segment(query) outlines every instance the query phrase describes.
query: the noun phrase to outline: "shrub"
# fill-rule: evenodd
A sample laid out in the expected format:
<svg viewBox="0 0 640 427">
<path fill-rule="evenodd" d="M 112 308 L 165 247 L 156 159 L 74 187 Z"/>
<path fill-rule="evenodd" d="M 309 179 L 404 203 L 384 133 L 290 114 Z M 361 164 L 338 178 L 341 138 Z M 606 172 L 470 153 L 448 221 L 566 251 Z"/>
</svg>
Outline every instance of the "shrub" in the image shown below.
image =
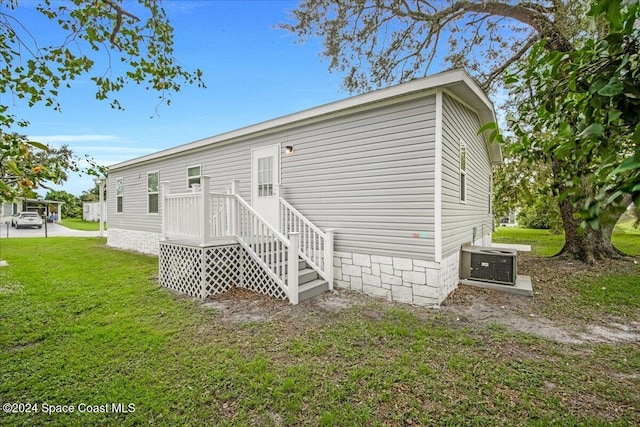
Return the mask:
<svg viewBox="0 0 640 427">
<path fill-rule="evenodd" d="M 555 200 L 550 197 L 541 197 L 536 200 L 534 204 L 530 206 L 524 207 L 520 210 L 517 216 L 518 223 L 521 227 L 535 229 L 548 229 L 555 233 L 562 232 L 562 223 L 559 209 Z"/>
</svg>

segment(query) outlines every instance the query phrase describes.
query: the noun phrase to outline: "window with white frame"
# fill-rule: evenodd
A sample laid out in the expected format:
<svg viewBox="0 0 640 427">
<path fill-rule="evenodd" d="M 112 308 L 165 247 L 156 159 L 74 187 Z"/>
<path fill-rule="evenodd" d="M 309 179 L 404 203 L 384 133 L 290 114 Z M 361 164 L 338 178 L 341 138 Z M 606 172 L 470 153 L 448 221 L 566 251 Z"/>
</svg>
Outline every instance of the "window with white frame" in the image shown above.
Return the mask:
<svg viewBox="0 0 640 427">
<path fill-rule="evenodd" d="M 190 188 L 195 184 L 199 185 L 201 182 L 201 166 L 199 165 L 197 166 L 193 166 L 188 168 L 187 170 L 188 188 Z"/>
<path fill-rule="evenodd" d="M 116 180 L 116 212 L 118 213 L 122 213 L 123 211 L 123 194 L 124 180 L 123 178 L 119 178 L 117 179 Z"/>
<path fill-rule="evenodd" d="M 466 178 L 467 168 L 467 146 L 462 140 L 460 143 L 460 202 L 464 203 L 466 202 L 467 188 L 467 182 Z"/>
<path fill-rule="evenodd" d="M 258 158 L 258 197 L 266 197 L 273 196 L 273 156 L 267 156 L 269 157 Z"/>
<path fill-rule="evenodd" d="M 147 189 L 148 209 L 148 213 L 153 214 L 157 214 L 159 211 L 159 190 L 158 192 L 159 184 L 159 172 L 151 172 L 147 174 Z"/>
<path fill-rule="evenodd" d="M 493 175 L 491 174 L 490 173 L 489 177 L 488 206 L 488 214 L 493 214 L 492 200 L 493 198 L 493 188 L 492 183 Z"/>
</svg>

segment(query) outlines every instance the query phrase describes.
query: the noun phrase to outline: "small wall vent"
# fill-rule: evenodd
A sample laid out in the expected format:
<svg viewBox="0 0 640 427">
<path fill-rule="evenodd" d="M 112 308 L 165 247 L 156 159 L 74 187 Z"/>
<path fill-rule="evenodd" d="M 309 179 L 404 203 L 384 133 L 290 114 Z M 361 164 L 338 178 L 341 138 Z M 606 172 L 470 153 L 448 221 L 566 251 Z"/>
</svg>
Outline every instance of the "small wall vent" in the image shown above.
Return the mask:
<svg viewBox="0 0 640 427">
<path fill-rule="evenodd" d="M 460 278 L 465 279 L 510 285 L 514 286 L 516 284 L 517 272 L 517 251 L 514 249 L 508 249 L 474 246 L 468 246 L 462 248 L 460 272 Z"/>
</svg>

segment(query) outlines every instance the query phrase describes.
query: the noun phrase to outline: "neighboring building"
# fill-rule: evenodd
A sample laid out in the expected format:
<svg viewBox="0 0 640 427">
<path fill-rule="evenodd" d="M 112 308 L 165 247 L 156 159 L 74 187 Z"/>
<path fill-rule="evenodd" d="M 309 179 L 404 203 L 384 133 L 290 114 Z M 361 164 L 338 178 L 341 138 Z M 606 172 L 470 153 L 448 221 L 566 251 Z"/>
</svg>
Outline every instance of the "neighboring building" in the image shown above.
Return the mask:
<svg viewBox="0 0 640 427">
<path fill-rule="evenodd" d="M 100 202 L 82 202 L 83 206 L 83 221 L 96 222 L 100 220 Z M 103 212 L 105 212 L 105 217 L 102 221 L 106 222 L 106 217 L 107 207 L 106 202 L 103 202 Z"/>
<path fill-rule="evenodd" d="M 269 250 L 262 255 L 253 243 L 268 235 L 268 246 L 277 238 L 283 248 L 294 244 L 287 233 L 300 230 L 303 249 L 299 256 L 315 265 L 318 275 L 329 284 L 395 300 L 423 305 L 440 303 L 458 284 L 460 251 L 463 244 L 490 244 L 493 221 L 491 206 L 492 167 L 503 161 L 500 146 L 477 132 L 485 122 L 496 122 L 492 105 L 477 83 L 463 71 L 455 70 L 364 94 L 110 166 L 108 180 L 109 246 L 161 255 L 161 283 L 201 297 L 224 290 L 205 284 L 197 291 L 185 278 L 173 283 L 166 275 L 184 276 L 201 255 L 193 255 L 193 262 L 184 260 L 195 250 L 227 245 L 225 265 L 250 260 L 254 276 L 258 268 L 266 269 L 268 278 L 255 285 L 245 285 L 248 273 L 240 267 L 229 274 L 236 286 L 260 287 L 269 280 L 275 281 L 280 291 L 264 293 L 297 300 L 287 286 L 287 273 L 267 269 Z M 213 191 L 211 201 L 198 204 L 200 185 Z M 330 244 L 329 229 L 335 230 L 334 245 Z M 228 196 L 233 179 L 237 195 Z M 212 271 L 217 272 L 224 266 L 214 263 Z M 324 243 L 310 244 L 316 237 Z M 199 220 L 200 210 L 207 220 Z"/>
<path fill-rule="evenodd" d="M 20 208 L 22 203 L 14 202 L 0 202 L 0 223 L 4 224 L 6 222 L 10 222 L 10 218 L 12 215 L 16 215 L 21 212 Z"/>
<path fill-rule="evenodd" d="M 61 206 L 64 202 L 43 199 L 17 198 L 12 202 L 4 202 L 0 203 L 0 223 L 10 222 L 11 216 L 16 215 L 24 211 L 30 211 L 37 212 L 41 215 L 49 218 L 52 212 L 56 214 L 56 222 L 60 222 L 62 220 L 61 211 Z"/>
</svg>

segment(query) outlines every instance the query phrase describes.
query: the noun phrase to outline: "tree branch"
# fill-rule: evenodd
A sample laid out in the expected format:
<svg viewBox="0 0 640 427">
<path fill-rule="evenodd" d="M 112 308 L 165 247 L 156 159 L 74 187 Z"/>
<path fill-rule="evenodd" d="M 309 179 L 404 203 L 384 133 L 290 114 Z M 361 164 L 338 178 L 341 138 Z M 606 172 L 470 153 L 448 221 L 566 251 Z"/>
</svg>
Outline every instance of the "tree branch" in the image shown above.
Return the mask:
<svg viewBox="0 0 640 427">
<path fill-rule="evenodd" d="M 116 23 L 112 31 L 109 39 L 111 43 L 117 46 L 117 36 L 121 28 L 123 19 L 123 15 L 131 18 L 136 21 L 141 21 L 138 17 L 132 14 L 124 9 L 119 5 L 111 0 L 102 0 L 103 2 L 116 11 Z"/>
<path fill-rule="evenodd" d="M 477 3 L 465 0 L 460 0 L 432 15 L 431 20 L 437 21 L 447 16 L 461 11 L 478 13 L 511 18 L 529 26 L 543 37 L 549 40 L 549 45 L 551 49 L 561 51 L 567 51 L 572 48 L 569 42 L 556 26 L 539 7 L 529 8 L 527 3 L 513 5 L 500 1 L 486 1 L 481 3 Z"/>
<path fill-rule="evenodd" d="M 484 90 L 488 90 L 494 79 L 504 72 L 507 68 L 522 57 L 536 42 L 540 40 L 542 36 L 538 33 L 529 38 L 527 42 L 523 45 L 521 49 L 519 50 L 499 67 L 491 71 L 491 72 L 487 77 L 485 81 L 481 85 Z"/>
</svg>

